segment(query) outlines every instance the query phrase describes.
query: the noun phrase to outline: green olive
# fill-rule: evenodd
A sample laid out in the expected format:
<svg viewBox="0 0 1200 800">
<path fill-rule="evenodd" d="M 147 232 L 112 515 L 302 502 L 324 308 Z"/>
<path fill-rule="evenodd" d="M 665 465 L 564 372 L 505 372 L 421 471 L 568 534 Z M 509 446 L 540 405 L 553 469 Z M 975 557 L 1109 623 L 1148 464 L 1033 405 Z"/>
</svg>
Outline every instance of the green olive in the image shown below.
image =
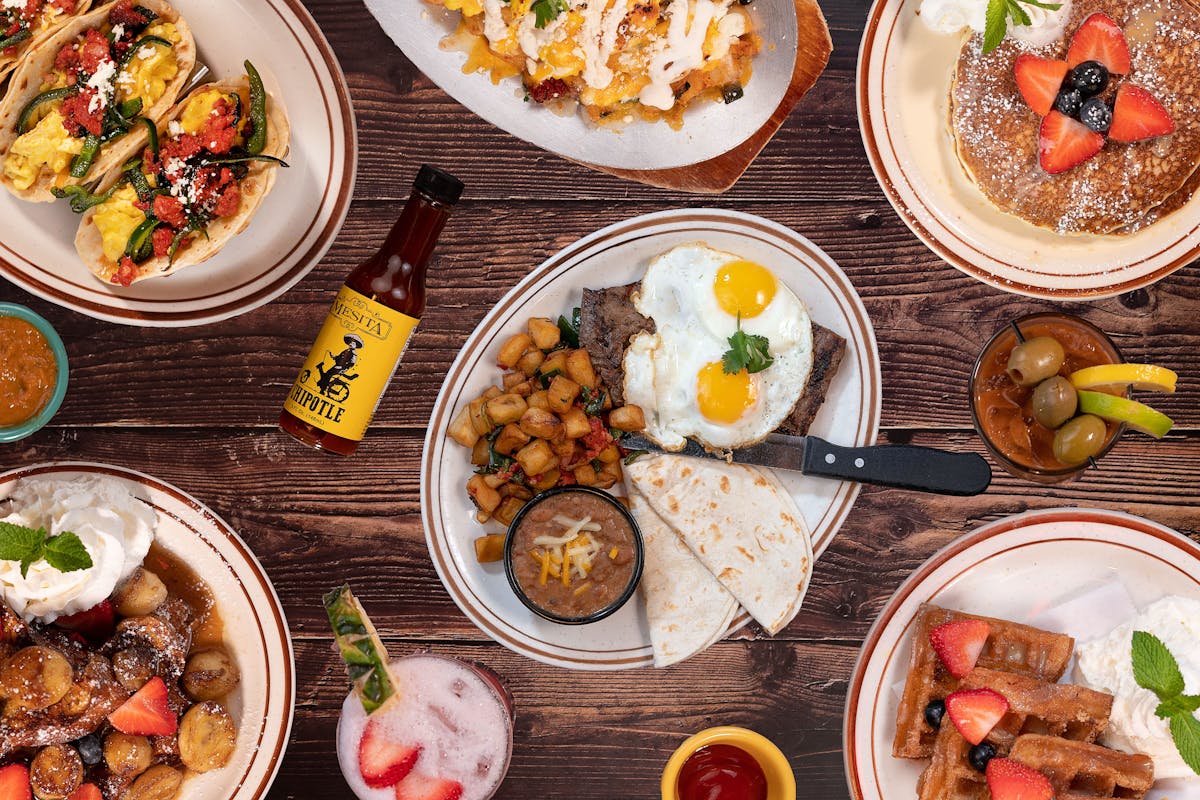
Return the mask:
<svg viewBox="0 0 1200 800">
<path fill-rule="evenodd" d="M 1050 336 L 1039 336 L 1027 340 L 1014 347 L 1007 362 L 1006 372 L 1016 385 L 1027 387 L 1033 386 L 1058 373 L 1066 359 L 1062 345 Z"/>
<path fill-rule="evenodd" d="M 1055 430 L 1076 414 L 1078 399 L 1076 391 L 1070 381 L 1060 376 L 1056 375 L 1039 383 L 1034 390 L 1031 400 L 1032 412 L 1036 420 L 1047 429 Z"/>
<path fill-rule="evenodd" d="M 1107 437 L 1107 428 L 1105 422 L 1095 415 L 1086 414 L 1071 419 L 1056 431 L 1053 442 L 1054 457 L 1064 464 L 1071 465 L 1081 464 L 1097 454 L 1102 448 Z"/>
</svg>

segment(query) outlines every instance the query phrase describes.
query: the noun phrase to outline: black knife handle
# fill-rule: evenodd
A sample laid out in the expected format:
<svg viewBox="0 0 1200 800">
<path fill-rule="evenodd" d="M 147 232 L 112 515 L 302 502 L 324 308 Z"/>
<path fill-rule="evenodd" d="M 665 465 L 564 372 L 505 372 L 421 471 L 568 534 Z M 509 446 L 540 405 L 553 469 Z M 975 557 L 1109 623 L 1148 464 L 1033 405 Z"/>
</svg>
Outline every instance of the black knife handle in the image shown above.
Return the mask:
<svg viewBox="0 0 1200 800">
<path fill-rule="evenodd" d="M 932 448 L 907 445 L 893 445 L 858 447 L 842 447 L 810 435 L 806 440 L 803 473 L 890 487 L 949 495 L 968 496 L 980 494 L 988 488 L 992 477 L 991 468 L 982 456 L 972 453 L 958 453 Z"/>
</svg>

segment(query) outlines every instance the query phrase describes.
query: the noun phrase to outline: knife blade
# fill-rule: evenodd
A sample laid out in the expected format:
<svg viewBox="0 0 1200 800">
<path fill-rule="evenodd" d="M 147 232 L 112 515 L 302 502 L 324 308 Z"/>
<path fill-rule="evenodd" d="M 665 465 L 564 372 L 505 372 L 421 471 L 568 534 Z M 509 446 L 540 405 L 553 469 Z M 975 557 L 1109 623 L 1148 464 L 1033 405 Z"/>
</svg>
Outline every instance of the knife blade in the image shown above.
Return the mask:
<svg viewBox="0 0 1200 800">
<path fill-rule="evenodd" d="M 983 457 L 974 453 L 959 453 L 914 445 L 885 445 L 858 447 L 843 447 L 814 436 L 795 436 L 772 434 L 759 443 L 731 451 L 728 458 L 722 453 L 710 453 L 704 446 L 689 439 L 683 451 L 668 451 L 641 434 L 631 434 L 621 441 L 621 446 L 629 451 L 644 450 L 650 452 L 726 461 L 800 472 L 807 475 L 945 495 L 972 496 L 984 492 L 991 483 L 991 468 Z"/>
</svg>

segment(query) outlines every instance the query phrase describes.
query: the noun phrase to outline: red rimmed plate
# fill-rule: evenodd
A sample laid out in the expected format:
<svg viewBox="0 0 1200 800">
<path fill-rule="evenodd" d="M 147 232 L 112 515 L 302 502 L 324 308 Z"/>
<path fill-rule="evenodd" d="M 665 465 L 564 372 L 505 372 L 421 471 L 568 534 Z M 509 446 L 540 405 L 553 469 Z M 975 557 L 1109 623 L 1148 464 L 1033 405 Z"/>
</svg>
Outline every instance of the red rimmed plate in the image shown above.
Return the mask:
<svg viewBox="0 0 1200 800">
<path fill-rule="evenodd" d="M 240 669 L 242 681 L 226 703 L 237 724 L 238 738 L 234 755 L 226 767 L 201 774 L 188 773 L 179 800 L 218 798 L 229 800 L 258 800 L 265 797 L 279 768 L 290 735 L 295 697 L 295 670 L 289 630 L 281 604 L 266 573 L 240 535 L 204 505 L 176 487 L 133 470 L 88 462 L 55 462 L 0 472 L 0 497 L 6 496 L 15 480 L 33 476 L 65 480 L 80 476 L 104 475 L 118 480 L 157 512 L 156 542 L 188 565 L 210 586 L 224 623 L 224 643 Z"/>
<path fill-rule="evenodd" d="M 915 235 L 951 265 L 997 288 L 1024 295 L 1057 299 L 1103 298 L 1149 285 L 1200 257 L 1200 196 L 1194 197 L 1184 208 L 1131 236 L 1061 236 L 1001 212 L 967 179 L 958 161 L 948 128 L 950 79 L 963 41 L 958 36 L 934 34 L 917 16 L 921 0 L 876 0 L 868 17 L 857 67 L 857 103 L 861 133 L 872 168 L 888 199 Z"/>
<path fill-rule="evenodd" d="M 857 800 L 910 800 L 915 794 L 916 780 L 927 763 L 891 757 L 897 706 L 908 663 L 912 622 L 921 603 L 930 602 L 950 608 L 1024 623 L 1095 586 L 1118 577 L 1139 609 L 1168 594 L 1200 599 L 1200 545 L 1166 527 L 1138 517 L 1111 511 L 1067 508 L 1032 512 L 993 522 L 951 544 L 928 560 L 896 591 L 869 632 L 849 687 L 844 726 L 844 759 L 851 796 Z M 1153 791 L 1146 797 L 1156 800 L 1164 796 Z"/>
<path fill-rule="evenodd" d="M 307 274 L 328 251 L 348 211 L 356 174 L 356 128 L 348 87 L 332 49 L 299 0 L 226 0 L 216 3 L 193 0 L 171 0 L 192 27 L 200 61 L 210 67 L 216 80 L 244 74 L 243 60 L 250 59 L 261 72 L 269 91 L 286 105 L 291 126 L 290 169 L 281 169 L 274 190 L 267 196 L 245 232 L 234 239 L 212 259 L 165 278 L 142 281 L 130 287 L 111 286 L 95 278 L 81 262 L 73 246 L 79 220 L 64 203 L 36 204 L 22 202 L 0 190 L 0 276 L 43 298 L 92 317 L 122 324 L 175 327 L 205 324 L 237 316 L 275 299 Z"/>
<path fill-rule="evenodd" d="M 456 411 L 499 379 L 494 353 L 509 335 L 524 330 L 530 316 L 555 318 L 581 303 L 582 289 L 626 284 L 640 279 L 650 259 L 679 244 L 701 241 L 767 265 L 806 303 L 813 320 L 847 338 L 846 356 L 810 432 L 838 443 L 862 445 L 876 441 L 880 412 L 880 369 L 873 329 L 858 295 L 841 269 L 811 242 L 787 228 L 756 216 L 713 209 L 688 209 L 647 215 L 620 222 L 577 241 L 532 271 L 490 311 L 464 345 L 447 376 L 432 413 L 422 459 L 421 507 L 428 547 L 439 576 L 459 608 L 487 635 L 515 651 L 546 663 L 569 668 L 596 670 L 633 668 L 653 663 L 649 632 L 640 595 L 607 620 L 584 626 L 563 626 L 540 619 L 520 603 L 507 584 L 501 564 L 480 565 L 474 557 L 473 540 L 484 533 L 464 488 L 472 470 L 468 451 L 447 438 L 446 431 Z M 858 497 L 859 485 L 779 472 L 782 481 L 796 499 L 812 533 L 814 554 L 824 551 Z M 732 631 L 749 621 L 744 614 L 734 621 Z M 492 521 L 485 532 L 503 532 L 503 527 Z"/>
</svg>

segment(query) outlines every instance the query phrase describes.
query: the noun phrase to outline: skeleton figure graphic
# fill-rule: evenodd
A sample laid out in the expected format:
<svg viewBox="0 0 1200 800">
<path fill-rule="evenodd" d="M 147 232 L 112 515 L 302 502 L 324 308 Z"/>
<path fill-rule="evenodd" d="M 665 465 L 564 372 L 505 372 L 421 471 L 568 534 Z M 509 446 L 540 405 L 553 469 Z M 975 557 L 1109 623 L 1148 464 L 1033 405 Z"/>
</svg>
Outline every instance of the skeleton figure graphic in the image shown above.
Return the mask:
<svg viewBox="0 0 1200 800">
<path fill-rule="evenodd" d="M 349 397 L 350 389 L 348 383 L 358 377 L 358 373 L 351 373 L 358 360 L 358 350 L 364 346 L 363 340 L 355 334 L 349 334 L 344 337 L 346 348 L 336 355 L 327 350 L 327 357 L 330 362 L 327 368 L 325 358 L 316 366 L 320 376 L 317 381 L 317 387 L 322 394 L 338 402 L 342 402 Z"/>
</svg>

